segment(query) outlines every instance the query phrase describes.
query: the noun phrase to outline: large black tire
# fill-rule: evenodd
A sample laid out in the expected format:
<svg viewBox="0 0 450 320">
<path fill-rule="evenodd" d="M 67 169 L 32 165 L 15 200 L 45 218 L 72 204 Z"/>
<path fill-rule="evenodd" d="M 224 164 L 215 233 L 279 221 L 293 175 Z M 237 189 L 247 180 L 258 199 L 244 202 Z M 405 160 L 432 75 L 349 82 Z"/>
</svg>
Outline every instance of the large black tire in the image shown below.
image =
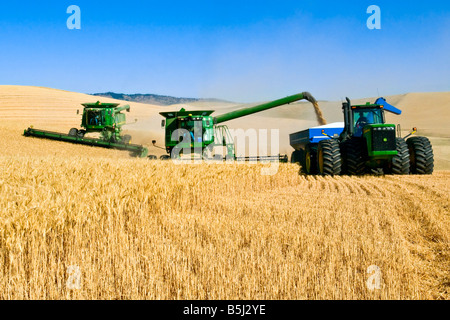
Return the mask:
<svg viewBox="0 0 450 320">
<path fill-rule="evenodd" d="M 76 137 L 78 134 L 78 129 L 74 128 L 71 128 L 69 131 L 68 135 L 72 137 Z"/>
<path fill-rule="evenodd" d="M 310 144 L 308 144 L 305 149 L 303 160 L 304 166 L 302 165 L 301 171 L 309 175 L 314 175 L 318 173 L 317 168 L 317 162 L 316 158 L 317 154 L 316 150 L 313 149 Z"/>
<path fill-rule="evenodd" d="M 407 140 L 408 147 L 410 159 L 410 170 L 412 174 L 432 174 L 434 169 L 434 156 L 432 146 L 428 138 L 427 137 L 416 137 L 412 137 Z"/>
<path fill-rule="evenodd" d="M 397 155 L 393 157 L 390 170 L 390 173 L 398 175 L 405 175 L 410 173 L 410 158 L 408 148 L 408 146 L 406 142 L 403 138 L 396 138 L 396 145 Z"/>
<path fill-rule="evenodd" d="M 170 160 L 171 159 L 170 155 L 161 155 L 160 158 L 160 160 Z"/>
<path fill-rule="evenodd" d="M 83 139 L 85 134 L 86 134 L 86 131 L 84 130 L 78 130 L 77 135 L 79 138 Z"/>
<path fill-rule="evenodd" d="M 296 150 L 292 152 L 291 157 L 291 163 L 300 163 L 299 154 L 299 150 Z"/>
<path fill-rule="evenodd" d="M 360 138 L 352 138 L 345 141 L 341 144 L 341 151 L 343 162 L 341 173 L 351 175 L 362 175 L 366 173 L 367 169 L 365 165 L 364 152 L 365 148 L 364 143 L 364 139 Z"/>
<path fill-rule="evenodd" d="M 300 150 L 294 150 L 296 151 L 292 152 L 291 159 L 291 163 L 296 163 L 302 165 L 300 166 L 304 166 L 304 156 L 305 158 L 304 152 L 301 148 Z"/>
<path fill-rule="evenodd" d="M 339 144 L 338 140 L 332 139 L 327 139 L 319 142 L 317 152 L 317 163 L 318 173 L 322 175 L 339 175 L 341 172 L 341 156 Z"/>
</svg>

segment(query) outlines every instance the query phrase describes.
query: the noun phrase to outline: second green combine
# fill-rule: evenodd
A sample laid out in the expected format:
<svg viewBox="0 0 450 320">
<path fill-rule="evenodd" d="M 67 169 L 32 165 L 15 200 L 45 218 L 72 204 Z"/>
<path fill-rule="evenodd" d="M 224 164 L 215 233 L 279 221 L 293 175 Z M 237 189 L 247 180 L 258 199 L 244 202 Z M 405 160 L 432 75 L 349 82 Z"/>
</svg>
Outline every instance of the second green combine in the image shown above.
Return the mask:
<svg viewBox="0 0 450 320">
<path fill-rule="evenodd" d="M 217 116 L 212 116 L 213 110 L 187 111 L 183 108 L 179 111 L 165 112 L 159 113 L 166 119 L 163 119 L 161 125 L 165 130 L 165 148 L 167 155 L 161 156 L 161 159 L 175 158 L 184 152 L 190 151 L 188 156 L 196 156 L 208 159 L 222 160 L 224 157 L 228 160 L 250 160 L 269 161 L 273 160 L 283 162 L 289 161 L 287 155 L 270 156 L 240 157 L 236 156 L 234 140 L 227 126 L 221 123 L 242 117 L 298 101 L 304 99 L 314 104 L 318 104 L 315 98 L 308 92 L 303 92 L 298 94 L 251 107 L 244 108 Z M 214 147 L 223 147 L 227 150 L 221 153 L 213 154 Z"/>
<path fill-rule="evenodd" d="M 82 116 L 81 127 L 84 129 L 71 128 L 67 134 L 37 129 L 30 127 L 24 131 L 24 135 L 73 143 L 99 147 L 115 149 L 129 151 L 133 157 L 146 157 L 148 153 L 148 149 L 141 145 L 134 144 L 130 144 L 131 139 L 131 135 L 122 135 L 122 126 L 126 124 L 126 116 L 122 111 L 130 111 L 130 105 L 119 106 L 117 103 L 102 103 L 98 101 L 95 103 L 85 103 L 81 105 L 84 107 Z M 89 133 L 99 133 L 101 138 L 96 138 L 84 137 Z"/>
</svg>

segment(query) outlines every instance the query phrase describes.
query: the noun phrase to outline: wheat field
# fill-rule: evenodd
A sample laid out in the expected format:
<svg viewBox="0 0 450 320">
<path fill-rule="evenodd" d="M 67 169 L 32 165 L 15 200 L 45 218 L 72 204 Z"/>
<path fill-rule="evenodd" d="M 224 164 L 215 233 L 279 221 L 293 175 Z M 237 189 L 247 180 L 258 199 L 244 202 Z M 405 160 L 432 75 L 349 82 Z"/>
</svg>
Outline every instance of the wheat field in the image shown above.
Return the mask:
<svg viewBox="0 0 450 320">
<path fill-rule="evenodd" d="M 58 156 L 20 157 L 0 156 L 0 233 L 0 299 L 449 299 L 449 207 L 448 172 L 438 172 L 431 176 L 308 177 L 299 174 L 298 165 L 282 164 L 277 175 L 265 176 L 260 173 L 262 165 L 230 164 L 176 165 L 170 162 L 131 159 L 87 158 L 75 155 L 68 159 Z M 366 284 L 369 276 L 367 267 L 377 265 L 381 271 L 381 285 L 379 289 L 369 290 Z M 68 286 L 71 265 L 78 268 L 79 286 L 75 288 Z"/>
<path fill-rule="evenodd" d="M 0 124 L 0 299 L 309 299 L 450 299 L 450 262 L 449 171 L 441 170 L 447 166 L 439 165 L 432 176 L 402 176 L 326 177 L 301 175 L 298 165 L 281 163 L 277 174 L 270 176 L 260 174 L 265 165 L 225 164 L 176 165 L 170 162 L 131 158 L 127 152 L 90 147 L 55 141 L 23 137 L 23 130 L 33 123 L 39 128 L 65 132 L 80 121 L 74 111 L 66 123 L 58 117 L 66 111 L 55 108 L 55 118 L 45 104 L 76 106 L 86 98 L 64 92 L 50 95 L 55 91 L 20 87 L 0 102 L 3 113 Z M 448 143 L 442 139 L 441 149 L 435 148 L 442 165 L 447 160 Z M 370 288 L 373 266 L 379 270 L 377 287 Z M 135 105 L 133 110 L 145 113 L 144 106 Z M 10 115 L 9 106 L 17 113 Z M 38 100 L 39 105 L 28 106 Z"/>
</svg>

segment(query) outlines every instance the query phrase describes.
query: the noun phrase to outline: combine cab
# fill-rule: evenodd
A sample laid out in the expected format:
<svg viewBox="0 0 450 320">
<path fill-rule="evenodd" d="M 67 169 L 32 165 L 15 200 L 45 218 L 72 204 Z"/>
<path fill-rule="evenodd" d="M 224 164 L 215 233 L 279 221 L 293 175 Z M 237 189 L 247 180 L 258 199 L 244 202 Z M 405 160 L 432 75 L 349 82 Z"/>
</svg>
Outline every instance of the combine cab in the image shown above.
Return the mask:
<svg viewBox="0 0 450 320">
<path fill-rule="evenodd" d="M 290 144 L 295 150 L 292 155 L 291 162 L 300 163 L 303 171 L 307 174 L 336 175 L 342 174 L 359 175 L 370 173 L 405 174 L 432 174 L 434 166 L 433 151 L 430 141 L 425 137 L 412 137 L 406 140 L 410 136 L 416 132 L 416 128 L 407 136 L 402 139 L 394 124 L 385 124 L 385 111 L 400 115 L 401 111 L 386 102 L 384 98 L 377 99 L 374 104 L 356 105 L 352 106 L 348 98 L 343 104 L 344 123 L 337 123 L 327 126 L 312 128 L 299 132 L 290 135 Z"/>
<path fill-rule="evenodd" d="M 74 143 L 130 151 L 133 156 L 142 157 L 147 157 L 148 149 L 140 145 L 130 144 L 131 136 L 127 135 L 121 135 L 122 130 L 122 126 L 126 124 L 126 115 L 120 112 L 125 111 L 130 112 L 130 106 L 126 105 L 119 107 L 119 104 L 113 103 L 102 103 L 98 101 L 95 103 L 88 103 L 82 104 L 84 107 L 82 116 L 81 127 L 84 129 L 71 128 L 68 134 L 66 134 L 36 129 L 30 127 L 24 131 L 24 135 L 69 142 Z M 100 133 L 100 139 L 84 137 L 88 133 L 94 133 Z"/>
</svg>

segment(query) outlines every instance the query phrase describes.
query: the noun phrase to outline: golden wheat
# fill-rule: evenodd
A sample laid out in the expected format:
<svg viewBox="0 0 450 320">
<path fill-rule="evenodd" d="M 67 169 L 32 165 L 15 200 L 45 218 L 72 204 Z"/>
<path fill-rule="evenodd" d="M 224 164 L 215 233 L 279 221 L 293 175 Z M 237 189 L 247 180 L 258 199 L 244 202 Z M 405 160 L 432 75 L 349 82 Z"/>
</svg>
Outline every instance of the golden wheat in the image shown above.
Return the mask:
<svg viewBox="0 0 450 320">
<path fill-rule="evenodd" d="M 281 165 L 277 174 L 272 176 L 261 176 L 262 165 L 175 165 L 170 162 L 130 159 L 86 158 L 75 154 L 65 159 L 60 156 L 0 156 L 0 299 L 449 299 L 449 225 L 448 172 L 438 172 L 432 176 L 307 177 L 299 174 L 298 165 Z M 370 275 L 366 270 L 373 264 L 381 269 L 381 289 L 369 290 L 366 283 Z M 70 265 L 79 269 L 80 286 L 75 288 L 68 285 L 71 276 Z M 66 150 L 78 150 L 78 146 L 71 146 Z"/>
</svg>

